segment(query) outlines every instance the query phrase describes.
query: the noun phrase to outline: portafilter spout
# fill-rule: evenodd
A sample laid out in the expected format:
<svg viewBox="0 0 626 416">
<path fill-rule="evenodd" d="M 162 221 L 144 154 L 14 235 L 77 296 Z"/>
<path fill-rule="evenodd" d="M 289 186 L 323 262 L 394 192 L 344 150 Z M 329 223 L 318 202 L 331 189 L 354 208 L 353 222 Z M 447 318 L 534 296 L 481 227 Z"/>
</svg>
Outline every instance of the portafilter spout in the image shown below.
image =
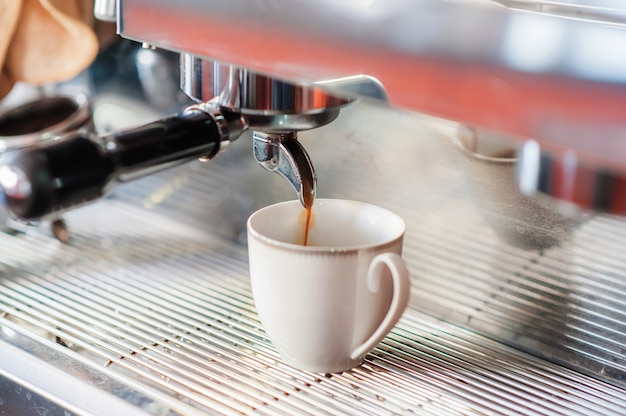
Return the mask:
<svg viewBox="0 0 626 416">
<path fill-rule="evenodd" d="M 253 151 L 255 159 L 263 168 L 277 173 L 289 182 L 296 192 L 303 206 L 308 209 L 312 207 L 316 191 L 316 174 L 310 158 L 304 148 L 297 139 L 296 132 L 284 133 L 271 133 L 253 132 Z"/>
<path fill-rule="evenodd" d="M 207 61 L 191 55 L 183 55 L 181 62 L 181 87 L 191 98 L 201 101 L 215 95 L 215 101 L 219 107 L 242 115 L 253 134 L 253 154 L 258 163 L 267 170 L 279 174 L 292 186 L 303 206 L 308 209 L 313 205 L 316 189 L 316 174 L 310 158 L 302 145 L 297 139 L 297 132 L 316 128 L 329 123 L 336 119 L 342 106 L 351 100 L 331 95 L 319 86 L 315 85 L 306 86 L 294 84 L 236 67 Z"/>
</svg>

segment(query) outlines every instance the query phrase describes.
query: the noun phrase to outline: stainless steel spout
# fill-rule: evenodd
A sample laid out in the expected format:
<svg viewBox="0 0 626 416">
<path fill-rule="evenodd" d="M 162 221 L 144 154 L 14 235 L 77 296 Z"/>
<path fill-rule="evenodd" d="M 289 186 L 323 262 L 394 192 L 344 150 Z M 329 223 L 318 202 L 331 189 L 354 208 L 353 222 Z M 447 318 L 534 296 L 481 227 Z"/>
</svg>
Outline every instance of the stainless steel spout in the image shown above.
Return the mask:
<svg viewBox="0 0 626 416">
<path fill-rule="evenodd" d="M 381 83 L 373 77 L 359 75 L 321 81 L 306 85 L 298 85 L 241 68 L 207 60 L 191 54 L 181 54 L 181 89 L 193 99 L 199 102 L 210 100 L 218 107 L 241 115 L 250 129 L 255 131 L 253 146 L 255 159 L 266 169 L 277 173 L 288 181 L 297 193 L 300 200 L 305 207 L 312 207 L 316 186 L 316 177 L 312 162 L 301 143 L 297 139 L 297 132 L 323 126 L 335 120 L 341 108 L 358 97 L 387 102 L 388 97 Z"/>
<path fill-rule="evenodd" d="M 266 169 L 277 173 L 289 182 L 296 192 L 302 204 L 305 208 L 310 208 L 313 204 L 316 191 L 316 174 L 312 163 L 307 153 L 304 148 L 297 139 L 296 132 L 292 132 L 283 134 L 277 133 L 267 133 L 255 132 L 253 136 L 253 143 L 254 157 L 260 165 Z"/>
</svg>

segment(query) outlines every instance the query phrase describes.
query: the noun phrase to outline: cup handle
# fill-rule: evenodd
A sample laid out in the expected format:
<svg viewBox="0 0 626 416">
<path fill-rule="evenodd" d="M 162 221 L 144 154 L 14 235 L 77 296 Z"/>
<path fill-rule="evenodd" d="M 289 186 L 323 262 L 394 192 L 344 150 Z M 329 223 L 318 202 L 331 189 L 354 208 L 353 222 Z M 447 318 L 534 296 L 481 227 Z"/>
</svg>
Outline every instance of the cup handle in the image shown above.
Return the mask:
<svg viewBox="0 0 626 416">
<path fill-rule="evenodd" d="M 377 345 L 391 330 L 395 325 L 402 315 L 408 303 L 410 294 L 410 281 L 408 268 L 401 256 L 396 253 L 383 253 L 376 256 L 372 261 L 369 267 L 367 280 L 368 288 L 373 294 L 379 291 L 382 268 L 385 266 L 390 270 L 393 281 L 393 293 L 391 303 L 386 315 L 379 326 L 365 342 L 354 349 L 351 354 L 351 359 L 355 360 L 363 356 Z"/>
</svg>

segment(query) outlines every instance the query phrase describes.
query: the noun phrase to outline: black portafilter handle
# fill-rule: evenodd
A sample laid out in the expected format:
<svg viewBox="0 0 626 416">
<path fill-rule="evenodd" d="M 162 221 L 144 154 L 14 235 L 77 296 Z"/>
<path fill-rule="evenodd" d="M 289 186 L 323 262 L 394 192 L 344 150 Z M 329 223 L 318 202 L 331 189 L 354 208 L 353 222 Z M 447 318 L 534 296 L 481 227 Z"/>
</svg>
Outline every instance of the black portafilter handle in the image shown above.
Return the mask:
<svg viewBox="0 0 626 416">
<path fill-rule="evenodd" d="M 102 196 L 117 182 L 125 182 L 200 157 L 210 159 L 219 153 L 229 141 L 235 140 L 245 129 L 245 125 L 237 114 L 225 114 L 212 107 L 193 106 L 186 109 L 181 113 L 138 127 L 101 136 L 85 133 L 75 133 L 5 154 L 0 161 L 0 184 L 8 209 L 18 218 L 28 220 L 39 219 L 53 213 L 94 200 Z"/>
</svg>

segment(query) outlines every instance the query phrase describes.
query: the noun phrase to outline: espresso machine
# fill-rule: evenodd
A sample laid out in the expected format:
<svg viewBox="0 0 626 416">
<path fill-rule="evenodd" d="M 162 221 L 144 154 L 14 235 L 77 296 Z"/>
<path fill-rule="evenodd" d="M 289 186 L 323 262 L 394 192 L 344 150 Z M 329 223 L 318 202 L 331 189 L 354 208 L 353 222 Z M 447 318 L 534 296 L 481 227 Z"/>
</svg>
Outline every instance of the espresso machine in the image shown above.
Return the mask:
<svg viewBox="0 0 626 416">
<path fill-rule="evenodd" d="M 86 76 L 107 78 L 106 86 L 80 92 L 91 102 L 95 127 L 56 134 L 36 143 L 3 151 L 0 160 L 0 183 L 9 213 L 0 240 L 0 409 L 10 414 L 113 414 L 140 415 L 251 414 L 626 415 L 626 266 L 622 243 L 626 237 L 626 149 L 623 134 L 626 123 L 626 7 L 616 0 L 353 0 L 340 2 L 303 0 L 218 1 L 123 0 L 95 2 L 95 17 L 116 23 L 119 38 L 113 50 L 102 52 L 86 73 L 67 84 L 79 83 Z M 282 200 L 299 199 L 304 207 L 314 206 L 315 196 L 361 200 L 383 206 L 401 215 L 407 225 L 404 255 L 411 271 L 412 293 L 408 309 L 394 330 L 356 369 L 339 374 L 311 374 L 284 365 L 258 322 L 248 278 L 244 220 L 256 209 Z M 46 225 L 61 221 L 70 237 L 61 239 Z M 115 72 L 132 66 L 132 83 Z"/>
</svg>

